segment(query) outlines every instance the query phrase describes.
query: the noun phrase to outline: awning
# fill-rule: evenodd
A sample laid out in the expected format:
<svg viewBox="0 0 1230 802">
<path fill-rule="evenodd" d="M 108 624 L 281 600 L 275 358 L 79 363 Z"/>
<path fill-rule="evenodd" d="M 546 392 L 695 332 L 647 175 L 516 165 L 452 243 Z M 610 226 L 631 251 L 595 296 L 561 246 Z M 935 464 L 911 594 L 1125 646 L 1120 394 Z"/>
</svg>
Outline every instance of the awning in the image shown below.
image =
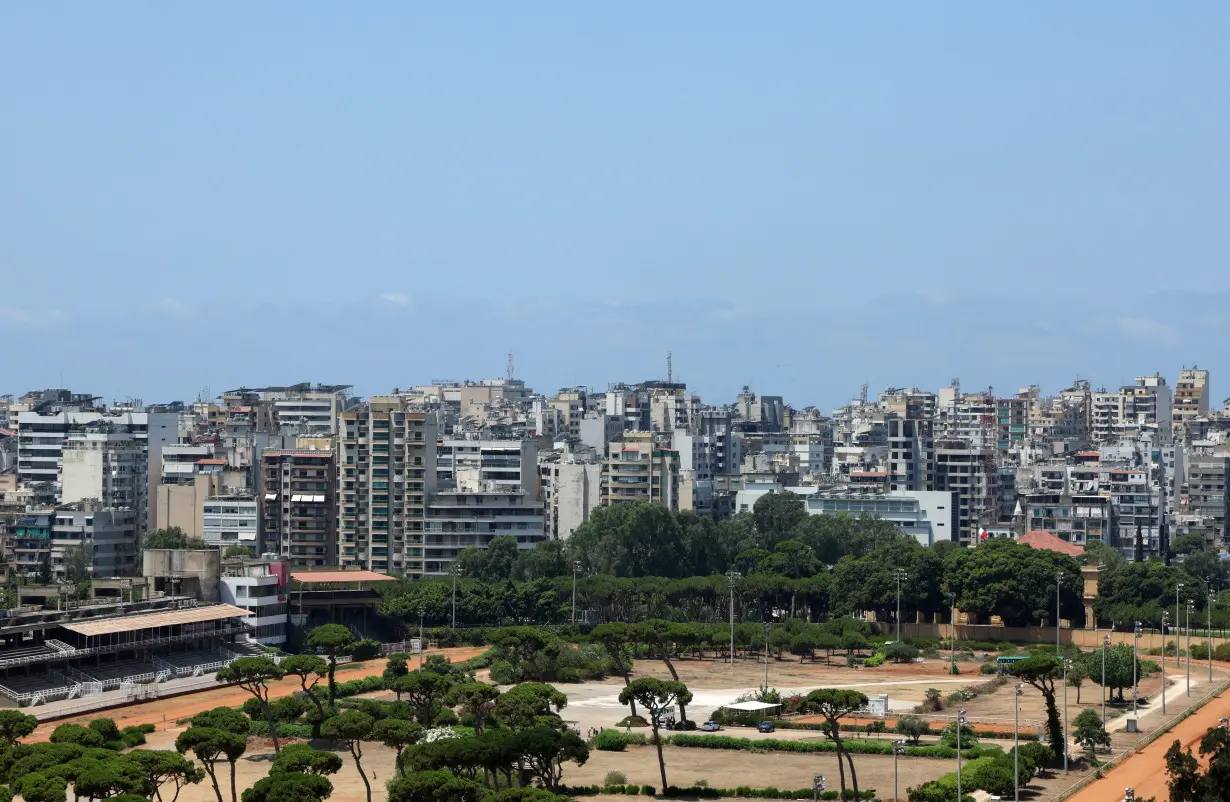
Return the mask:
<svg viewBox="0 0 1230 802">
<path fill-rule="evenodd" d="M 396 577 L 365 570 L 326 570 L 324 571 L 306 571 L 294 572 L 290 575 L 292 579 L 303 584 L 338 584 L 389 581 L 396 581 Z"/>
<path fill-rule="evenodd" d="M 162 627 L 244 617 L 249 614 L 247 610 L 227 604 L 219 604 L 168 611 L 59 624 L 62 628 L 86 636 L 94 636 Z"/>
<path fill-rule="evenodd" d="M 238 539 L 242 541 L 256 541 L 256 532 L 244 532 L 239 532 L 238 535 L 239 535 Z"/>
<path fill-rule="evenodd" d="M 750 712 L 756 712 L 781 707 L 781 705 L 754 701 L 747 701 L 743 702 L 737 702 L 720 706 L 724 709 Z"/>
<path fill-rule="evenodd" d="M 277 493 L 268 493 L 264 495 L 266 501 L 273 501 L 277 499 Z"/>
</svg>

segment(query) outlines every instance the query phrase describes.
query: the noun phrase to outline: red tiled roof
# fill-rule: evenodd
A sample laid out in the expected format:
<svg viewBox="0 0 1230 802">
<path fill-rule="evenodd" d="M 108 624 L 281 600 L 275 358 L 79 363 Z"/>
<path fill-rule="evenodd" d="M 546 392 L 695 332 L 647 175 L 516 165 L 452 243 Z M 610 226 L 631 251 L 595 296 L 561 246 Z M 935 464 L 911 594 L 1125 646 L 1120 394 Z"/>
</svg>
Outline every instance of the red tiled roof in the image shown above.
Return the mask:
<svg viewBox="0 0 1230 802">
<path fill-rule="evenodd" d="M 1082 555 L 1084 551 L 1083 547 L 1068 542 L 1052 533 L 1042 530 L 1033 530 L 1020 537 L 1017 541 L 1033 548 L 1047 550 L 1065 554 L 1075 557 Z"/>
</svg>

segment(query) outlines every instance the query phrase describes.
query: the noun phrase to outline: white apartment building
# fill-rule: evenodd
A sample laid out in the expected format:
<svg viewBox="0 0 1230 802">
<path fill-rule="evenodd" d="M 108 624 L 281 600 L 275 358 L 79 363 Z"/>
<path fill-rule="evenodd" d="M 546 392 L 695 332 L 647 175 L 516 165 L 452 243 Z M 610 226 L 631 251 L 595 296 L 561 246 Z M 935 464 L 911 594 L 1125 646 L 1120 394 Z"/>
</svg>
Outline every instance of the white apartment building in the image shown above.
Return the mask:
<svg viewBox="0 0 1230 802">
<path fill-rule="evenodd" d="M 202 467 L 201 460 L 212 460 L 214 456 L 214 445 L 208 444 L 173 443 L 163 446 L 161 450 L 161 485 L 191 484 Z"/>
<path fill-rule="evenodd" d="M 64 443 L 71 431 L 82 431 L 87 424 L 105 423 L 122 432 L 129 433 L 137 440 L 146 441 L 148 437 L 149 414 L 141 412 L 132 412 L 115 415 L 106 415 L 98 411 L 70 411 L 42 414 L 32 411 L 21 411 L 17 415 L 18 453 L 18 473 L 23 482 L 58 482 Z"/>
<path fill-rule="evenodd" d="M 566 453 L 559 461 L 544 463 L 542 467 L 545 509 L 545 530 L 551 538 L 566 539 L 584 522 L 601 503 L 601 483 L 602 465 L 596 461 L 581 461 Z"/>
<path fill-rule="evenodd" d="M 485 548 L 494 537 L 509 536 L 515 538 L 519 549 L 531 549 L 546 536 L 544 530 L 544 507 L 537 494 L 520 488 L 494 485 L 479 478 L 479 469 L 463 468 L 456 471 L 456 477 L 449 489 L 436 492 L 429 498 L 423 549 L 423 575 L 440 575 L 448 573 L 457 555 L 466 547 Z"/>
<path fill-rule="evenodd" d="M 94 499 L 106 508 L 124 508 L 132 510 L 140 516 L 140 533 L 144 535 L 147 518 L 147 467 L 146 444 L 131 433 L 110 430 L 109 426 L 103 430 L 72 432 L 63 443 L 61 462 L 61 499 L 65 504 Z"/>
<path fill-rule="evenodd" d="M 201 537 L 209 545 L 223 547 L 233 545 L 250 547 L 255 556 L 259 550 L 259 502 L 254 495 L 223 495 L 209 498 L 202 504 Z"/>
<path fill-rule="evenodd" d="M 80 503 L 55 509 L 20 514 L 16 518 L 13 529 L 13 566 L 20 573 L 32 576 L 48 565 L 54 578 L 65 579 L 74 548 L 82 548 L 91 574 L 100 577 L 132 576 L 137 572 L 136 557 L 139 539 L 137 514 L 132 509 L 108 509 L 94 503 Z"/>
<path fill-rule="evenodd" d="M 251 562 L 225 562 L 219 581 L 221 602 L 248 610 L 248 615 L 241 620 L 253 629 L 253 639 L 263 644 L 277 646 L 285 644 L 287 637 L 288 611 L 288 597 L 285 585 L 285 572 L 277 572 L 274 567 L 285 563 Z"/>
</svg>

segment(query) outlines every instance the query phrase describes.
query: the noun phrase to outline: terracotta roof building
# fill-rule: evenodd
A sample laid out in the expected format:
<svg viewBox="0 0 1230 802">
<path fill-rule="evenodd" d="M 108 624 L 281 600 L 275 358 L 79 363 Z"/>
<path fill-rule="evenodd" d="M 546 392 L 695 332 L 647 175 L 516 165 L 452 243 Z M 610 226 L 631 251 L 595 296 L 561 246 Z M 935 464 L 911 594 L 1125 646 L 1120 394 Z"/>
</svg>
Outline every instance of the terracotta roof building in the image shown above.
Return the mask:
<svg viewBox="0 0 1230 802">
<path fill-rule="evenodd" d="M 1018 542 L 1036 549 L 1043 549 L 1069 555 L 1073 557 L 1080 557 L 1084 551 L 1083 547 L 1071 543 L 1049 532 L 1042 530 L 1033 530 L 1018 538 Z"/>
</svg>

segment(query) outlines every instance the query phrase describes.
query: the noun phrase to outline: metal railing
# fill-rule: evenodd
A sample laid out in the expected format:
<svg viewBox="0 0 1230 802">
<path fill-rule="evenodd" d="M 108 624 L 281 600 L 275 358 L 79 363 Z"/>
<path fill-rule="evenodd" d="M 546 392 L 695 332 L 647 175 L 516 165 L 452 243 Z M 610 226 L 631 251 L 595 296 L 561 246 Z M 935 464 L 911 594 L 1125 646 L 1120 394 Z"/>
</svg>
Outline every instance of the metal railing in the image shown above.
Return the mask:
<svg viewBox="0 0 1230 802">
<path fill-rule="evenodd" d="M 244 624 L 210 631 L 206 633 L 186 633 L 181 635 L 147 639 L 120 644 L 114 644 L 85 648 L 75 648 L 69 647 L 71 651 L 51 651 L 33 655 L 5 658 L 0 657 L 0 668 L 5 668 L 42 662 L 49 662 L 58 660 L 127 651 L 199 639 L 203 637 L 225 636 L 246 632 L 247 628 Z"/>
<path fill-rule="evenodd" d="M 66 653 L 75 651 L 75 647 L 56 639 L 45 639 L 44 644 L 58 652 Z"/>
</svg>

